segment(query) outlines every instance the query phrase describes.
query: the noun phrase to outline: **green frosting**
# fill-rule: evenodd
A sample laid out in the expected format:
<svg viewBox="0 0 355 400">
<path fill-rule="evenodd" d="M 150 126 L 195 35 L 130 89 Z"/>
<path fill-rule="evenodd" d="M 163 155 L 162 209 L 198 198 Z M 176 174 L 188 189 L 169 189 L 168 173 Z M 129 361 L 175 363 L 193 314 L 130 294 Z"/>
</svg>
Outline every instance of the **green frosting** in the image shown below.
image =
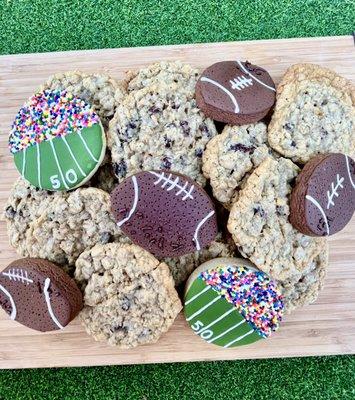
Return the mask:
<svg viewBox="0 0 355 400">
<path fill-rule="evenodd" d="M 103 130 L 101 124 L 96 124 L 91 127 L 82 129 L 80 133 L 76 132 L 62 137 L 57 137 L 51 140 L 42 142 L 36 145 L 31 146 L 14 154 L 15 164 L 21 175 L 33 185 L 39 188 L 52 191 L 63 190 L 68 190 L 81 185 L 91 177 L 101 163 L 104 156 L 106 143 Z"/>
<path fill-rule="evenodd" d="M 186 319 L 193 331 L 203 339 L 210 343 L 227 348 L 250 344 L 263 338 L 246 322 L 235 306 L 228 302 L 208 285 L 199 277 L 192 283 L 185 296 L 185 306 L 184 310 Z"/>
</svg>

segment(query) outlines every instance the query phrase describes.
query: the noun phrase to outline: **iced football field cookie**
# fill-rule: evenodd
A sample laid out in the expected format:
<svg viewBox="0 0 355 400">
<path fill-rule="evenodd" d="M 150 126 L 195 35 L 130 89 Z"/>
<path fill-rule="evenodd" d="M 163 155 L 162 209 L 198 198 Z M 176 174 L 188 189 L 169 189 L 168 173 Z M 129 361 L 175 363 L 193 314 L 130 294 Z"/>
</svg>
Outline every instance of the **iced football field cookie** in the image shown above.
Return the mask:
<svg viewBox="0 0 355 400">
<path fill-rule="evenodd" d="M 41 189 L 52 190 L 68 190 L 80 186 L 90 179 L 99 167 L 104 157 L 106 146 L 106 138 L 98 115 L 94 112 L 89 103 L 64 91 L 44 91 L 33 95 L 17 114 L 9 138 L 9 148 L 14 157 L 15 164 L 21 175 L 33 185 Z"/>
</svg>

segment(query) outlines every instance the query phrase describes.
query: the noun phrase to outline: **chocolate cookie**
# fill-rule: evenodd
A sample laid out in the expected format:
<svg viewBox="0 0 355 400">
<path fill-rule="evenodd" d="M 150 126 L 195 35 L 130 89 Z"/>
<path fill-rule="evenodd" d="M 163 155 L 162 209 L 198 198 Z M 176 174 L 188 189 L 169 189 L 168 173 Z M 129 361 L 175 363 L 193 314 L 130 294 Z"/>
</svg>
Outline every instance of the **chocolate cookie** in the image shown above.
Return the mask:
<svg viewBox="0 0 355 400">
<path fill-rule="evenodd" d="M 275 100 L 275 85 L 269 73 L 264 69 L 248 62 L 232 61 L 225 61 L 216 63 L 204 70 L 196 85 L 196 101 L 199 108 L 210 118 L 233 125 L 240 125 L 254 123 L 259 121 L 265 117 L 274 104 Z"/>
<path fill-rule="evenodd" d="M 331 153 L 333 154 L 320 155 L 313 158 L 307 163 L 297 178 L 295 187 L 292 192 L 290 206 L 290 221 L 295 228 L 306 235 L 313 236 L 326 236 L 334 234 L 343 229 L 351 219 L 355 209 L 355 162 L 349 157 L 340 153 Z"/>
<path fill-rule="evenodd" d="M 62 329 L 72 321 L 83 307 L 81 292 L 73 280 L 61 269 L 54 264 L 46 260 L 37 258 L 25 258 L 14 261 L 0 273 L 0 306 L 9 314 L 11 319 L 15 320 L 23 325 L 35 330 L 44 332 Z"/>
<path fill-rule="evenodd" d="M 193 180 L 183 175 L 166 171 L 145 171 L 131 176 L 124 181 L 112 192 L 111 197 L 112 210 L 120 228 L 133 242 L 159 257 L 172 257 L 184 255 L 206 247 L 217 236 L 217 220 L 213 203 L 205 191 Z"/>
</svg>

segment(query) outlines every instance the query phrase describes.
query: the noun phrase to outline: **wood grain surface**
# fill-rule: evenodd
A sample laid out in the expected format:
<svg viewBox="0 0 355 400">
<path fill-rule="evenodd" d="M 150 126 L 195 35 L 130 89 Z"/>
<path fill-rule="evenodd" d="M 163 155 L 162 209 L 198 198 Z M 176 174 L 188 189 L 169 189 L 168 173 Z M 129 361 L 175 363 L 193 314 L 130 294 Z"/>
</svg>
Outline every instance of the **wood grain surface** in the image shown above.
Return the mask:
<svg viewBox="0 0 355 400">
<path fill-rule="evenodd" d="M 223 349 L 206 343 L 194 335 L 180 315 L 169 332 L 163 336 L 157 344 L 124 351 L 96 342 L 85 333 L 79 322 L 75 321 L 61 332 L 42 334 L 30 330 L 10 320 L 4 312 L 0 309 L 0 368 L 15 368 L 98 365 L 232 359 L 247 358 L 262 358 L 355 353 L 355 217 L 345 230 L 330 239 L 330 263 L 325 287 L 316 303 L 298 310 L 286 318 L 280 330 L 271 338 L 246 347 L 231 349 Z M 12 158 L 7 150 L 7 138 L 12 120 L 22 104 L 50 74 L 76 69 L 88 72 L 102 72 L 120 79 L 128 69 L 137 69 L 150 63 L 162 60 L 180 60 L 201 68 L 218 61 L 229 59 L 247 59 L 267 69 L 277 82 L 288 66 L 300 62 L 312 62 L 331 68 L 349 79 L 355 79 L 355 66 L 353 37 L 340 37 L 255 41 L 190 45 L 81 51 L 5 56 L 0 56 L 0 209 L 4 205 L 10 188 L 17 176 Z M 5 223 L 0 221 L 0 270 L 16 257 L 16 253 L 8 244 Z"/>
</svg>

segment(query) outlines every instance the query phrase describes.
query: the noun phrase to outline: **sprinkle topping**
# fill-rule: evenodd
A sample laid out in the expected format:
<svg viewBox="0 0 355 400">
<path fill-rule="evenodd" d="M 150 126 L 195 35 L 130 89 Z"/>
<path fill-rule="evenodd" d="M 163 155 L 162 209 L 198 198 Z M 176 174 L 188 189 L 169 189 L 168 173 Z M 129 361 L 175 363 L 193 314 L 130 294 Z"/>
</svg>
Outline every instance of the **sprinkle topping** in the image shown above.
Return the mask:
<svg viewBox="0 0 355 400">
<path fill-rule="evenodd" d="M 249 324 L 264 338 L 269 337 L 273 331 L 276 331 L 282 318 L 284 306 L 282 297 L 276 287 L 276 283 L 272 280 L 264 272 L 250 270 L 244 267 L 228 265 L 227 267 L 222 267 L 201 272 L 199 277 L 216 292 L 230 303 L 234 305 Z"/>
<path fill-rule="evenodd" d="M 90 127 L 99 122 L 99 117 L 93 110 L 90 104 L 79 98 L 74 96 L 66 91 L 54 91 L 46 90 L 32 96 L 18 112 L 14 121 L 12 127 L 9 137 L 9 148 L 12 154 L 22 150 L 30 146 L 41 143 L 42 141 L 51 140 L 57 137 L 62 137 L 71 133 L 80 132 L 83 128 Z"/>
</svg>

